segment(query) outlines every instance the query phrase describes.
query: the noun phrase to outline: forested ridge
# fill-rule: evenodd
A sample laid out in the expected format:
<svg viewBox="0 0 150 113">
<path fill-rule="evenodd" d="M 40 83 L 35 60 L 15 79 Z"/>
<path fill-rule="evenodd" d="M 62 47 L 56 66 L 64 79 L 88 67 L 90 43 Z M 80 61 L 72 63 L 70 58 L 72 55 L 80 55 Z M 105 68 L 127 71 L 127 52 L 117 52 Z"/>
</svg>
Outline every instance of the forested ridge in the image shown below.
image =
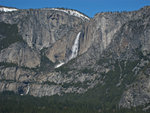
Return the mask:
<svg viewBox="0 0 150 113">
<path fill-rule="evenodd" d="M 27 95 L 26 96 L 22 96 L 15 94 L 12 92 L 4 92 L 0 94 L 0 113 L 149 113 L 150 111 L 144 111 L 142 110 L 143 106 L 137 107 L 138 108 L 124 109 L 120 108 L 117 106 L 115 106 L 111 108 L 106 108 L 108 107 L 98 105 L 98 103 L 92 104 L 87 99 L 86 102 L 78 99 L 76 98 L 82 98 L 82 96 L 72 94 L 65 96 L 66 95 L 62 96 L 42 97 L 35 97 Z"/>
</svg>

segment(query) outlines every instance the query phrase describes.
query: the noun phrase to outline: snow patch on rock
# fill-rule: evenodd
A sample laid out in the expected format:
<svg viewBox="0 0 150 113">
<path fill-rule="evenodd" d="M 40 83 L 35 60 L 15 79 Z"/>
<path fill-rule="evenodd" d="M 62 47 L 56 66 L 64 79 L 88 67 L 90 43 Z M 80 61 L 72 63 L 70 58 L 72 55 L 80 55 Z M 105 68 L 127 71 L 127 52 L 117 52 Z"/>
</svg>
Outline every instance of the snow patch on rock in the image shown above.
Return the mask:
<svg viewBox="0 0 150 113">
<path fill-rule="evenodd" d="M 66 13 L 80 18 L 84 20 L 86 20 L 84 19 L 90 20 L 90 18 L 84 15 L 77 11 L 68 9 L 63 9 L 55 8 L 51 8 L 51 10 L 61 11 Z"/>
<path fill-rule="evenodd" d="M 12 8 L 0 7 L 0 11 L 4 12 L 8 12 L 17 11 L 19 9 Z"/>
</svg>

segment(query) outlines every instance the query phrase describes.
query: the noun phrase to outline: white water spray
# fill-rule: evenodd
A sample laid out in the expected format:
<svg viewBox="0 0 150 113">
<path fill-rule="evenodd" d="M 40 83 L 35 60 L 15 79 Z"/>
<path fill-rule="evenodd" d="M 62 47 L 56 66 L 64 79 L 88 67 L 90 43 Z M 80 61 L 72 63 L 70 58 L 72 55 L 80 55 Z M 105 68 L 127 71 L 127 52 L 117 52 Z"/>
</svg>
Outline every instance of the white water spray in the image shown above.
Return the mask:
<svg viewBox="0 0 150 113">
<path fill-rule="evenodd" d="M 57 68 L 63 65 L 64 64 L 66 63 L 64 62 L 60 62 L 59 64 L 54 67 Z"/>
<path fill-rule="evenodd" d="M 28 94 L 30 90 L 30 86 L 28 84 L 28 90 L 27 88 L 26 94 Z"/>
<path fill-rule="evenodd" d="M 79 44 L 79 40 L 81 32 L 79 32 L 76 37 L 74 44 L 72 47 L 72 53 L 70 57 L 69 56 L 69 60 L 70 60 L 76 57 L 78 53 Z"/>
<path fill-rule="evenodd" d="M 67 62 L 60 62 L 57 66 L 56 64 L 55 68 L 58 68 L 66 63 L 70 60 L 76 57 L 78 53 L 79 45 L 79 40 L 81 32 L 79 32 L 76 37 L 76 38 L 72 47 L 72 52 L 70 57 L 68 57 L 70 58 L 65 61 Z"/>
</svg>

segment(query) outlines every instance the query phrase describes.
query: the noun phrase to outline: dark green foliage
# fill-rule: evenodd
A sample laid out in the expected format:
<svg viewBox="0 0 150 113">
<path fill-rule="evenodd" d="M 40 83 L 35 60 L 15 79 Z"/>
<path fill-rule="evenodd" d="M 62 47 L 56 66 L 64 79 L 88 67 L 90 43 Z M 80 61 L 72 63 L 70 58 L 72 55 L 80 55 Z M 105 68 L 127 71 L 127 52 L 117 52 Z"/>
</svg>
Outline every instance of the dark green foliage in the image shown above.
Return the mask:
<svg viewBox="0 0 150 113">
<path fill-rule="evenodd" d="M 0 62 L 0 66 L 3 66 L 4 68 L 11 67 L 16 67 L 17 65 L 17 64 L 5 62 Z"/>
<path fill-rule="evenodd" d="M 68 73 L 66 72 L 71 71 L 71 69 L 64 65 L 60 67 L 55 69 L 56 72 Z"/>
<path fill-rule="evenodd" d="M 110 71 L 107 73 L 101 73 L 104 84 L 99 84 L 85 93 L 83 94 L 65 94 L 62 96 L 57 96 L 47 97 L 37 98 L 30 96 L 22 96 L 11 94 L 1 94 L 0 97 L 0 112 L 9 113 L 23 113 L 27 112 L 30 113 L 34 112 L 39 113 L 98 113 L 99 110 L 103 113 L 107 113 L 111 112 L 116 113 L 138 113 L 138 110 L 134 108 L 130 110 L 123 109 L 119 110 L 118 105 L 120 99 L 123 92 L 126 88 L 126 85 L 130 85 L 135 80 L 136 76 L 134 76 L 134 72 L 132 70 L 137 64 L 140 61 L 127 61 L 129 62 L 123 61 L 116 61 L 115 63 L 110 65 L 114 65 L 115 69 Z M 65 84 L 61 85 L 65 88 L 66 86 L 66 88 L 70 86 L 79 87 L 83 87 L 83 88 L 87 87 L 86 83 L 82 83 L 78 82 L 80 83 Z M 64 72 L 66 73 L 71 70 L 65 66 L 65 65 L 59 68 L 58 67 L 58 71 Z M 93 73 L 95 72 L 91 69 L 86 69 L 80 70 L 83 73 Z M 55 83 L 53 83 L 46 81 L 48 82 L 42 83 L 44 84 L 55 85 Z M 123 81 L 119 86 L 118 84 L 123 77 Z M 49 61 L 45 61 L 45 59 L 43 56 L 44 61 L 43 65 Z M 10 65 L 3 63 L 0 64 L 2 65 Z M 141 113 L 144 111 L 139 110 L 139 113 Z M 105 63 L 107 63 L 106 60 Z"/>
<path fill-rule="evenodd" d="M 68 100 L 61 99 L 57 96 L 49 97 L 44 97 L 40 98 L 36 97 L 37 98 L 30 96 L 22 96 L 16 95 L 10 92 L 6 92 L 1 94 L 0 95 L 0 113 L 91 113 L 96 112 L 92 107 L 91 105 L 82 103 L 69 102 Z M 57 99 L 58 97 L 58 101 L 56 101 Z"/>
<path fill-rule="evenodd" d="M 13 43 L 20 41 L 23 41 L 22 37 L 19 35 L 17 25 L 15 24 L 12 25 L 1 22 L 0 23 L 0 36 L 1 34 L 0 41 L 0 50 L 4 49 L 5 48 L 6 48 Z"/>
<path fill-rule="evenodd" d="M 62 66 L 58 68 L 55 69 L 56 72 L 59 72 L 67 74 L 67 72 L 74 70 L 76 71 L 80 71 L 81 70 L 77 70 L 73 67 L 71 67 L 69 66 L 73 64 L 77 61 L 78 57 L 82 56 L 80 54 L 79 56 L 73 59 L 66 63 Z"/>
<path fill-rule="evenodd" d="M 17 64 L 8 62 L 0 62 L 0 66 L 4 67 L 2 68 L 13 67 L 18 67 L 26 70 L 37 71 L 37 68 L 31 68 L 23 66 L 18 66 Z"/>
<path fill-rule="evenodd" d="M 5 82 L 10 83 L 17 82 L 14 80 L 9 80 L 1 79 L 0 82 Z"/>
<path fill-rule="evenodd" d="M 41 61 L 40 65 L 39 70 L 40 71 L 44 72 L 49 71 L 54 67 L 54 63 L 49 60 L 45 55 L 41 55 Z"/>
<path fill-rule="evenodd" d="M 137 76 L 135 76 L 133 71 L 132 71 L 135 66 L 139 63 L 139 60 L 135 61 L 133 61 L 121 62 L 122 72 L 123 76 L 124 74 L 125 79 L 124 80 L 124 84 L 129 84 L 133 83 L 136 79 Z"/>
<path fill-rule="evenodd" d="M 109 61 L 109 59 L 107 58 L 101 58 L 103 59 L 99 59 L 97 62 L 97 65 L 102 65 L 104 63 L 108 63 Z"/>
<path fill-rule="evenodd" d="M 77 87 L 87 88 L 87 84 L 85 82 L 81 83 L 83 82 L 78 82 L 76 83 L 65 83 L 61 86 L 64 88 L 68 88 L 72 86 L 75 87 L 79 88 Z"/>
<path fill-rule="evenodd" d="M 86 102 L 90 102 L 93 106 L 95 104 L 100 106 L 104 106 L 104 108 L 111 109 L 112 109 L 118 104 L 122 94 L 124 93 L 122 92 L 126 89 L 126 85 L 132 84 L 136 77 L 135 75 L 134 77 L 134 72 L 132 72 L 132 69 L 137 65 L 138 61 L 134 61 L 126 62 L 126 65 L 124 65 L 125 63 L 125 61 L 116 61 L 115 65 L 114 63 L 115 69 L 111 71 L 110 71 L 107 73 L 102 73 L 100 74 L 104 77 L 103 80 L 104 84 L 99 84 L 94 88 L 87 91 L 84 95 L 82 99 Z M 123 79 L 122 81 L 120 80 Z M 120 86 L 119 84 L 120 82 Z"/>
<path fill-rule="evenodd" d="M 82 102 L 85 103 L 89 103 L 95 106 L 98 106 L 99 109 L 102 105 L 105 109 L 111 110 L 115 108 L 116 108 L 122 95 L 124 90 L 125 90 L 127 85 L 129 85 L 135 81 L 137 76 L 134 75 L 133 68 L 137 65 L 139 61 L 120 61 L 116 60 L 116 62 L 111 64 L 112 65 L 115 67 L 114 70 L 112 70 L 107 73 L 101 73 L 104 84 L 99 84 L 93 88 L 87 91 L 85 94 L 78 96 L 74 97 L 74 95 L 72 98 L 77 98 L 75 101 L 78 103 Z M 87 87 L 85 83 L 80 83 L 76 84 L 64 84 L 63 87 L 68 87 L 73 85 L 74 86 Z M 95 73 L 92 69 L 88 69 L 86 68 L 82 70 L 79 70 L 83 73 Z M 64 72 L 66 72 L 70 70 L 64 66 L 58 69 Z M 103 60 L 100 62 L 103 63 L 101 64 L 110 62 L 108 61 L 110 60 L 104 60 L 104 62 L 102 62 Z M 72 99 L 68 97 L 65 97 L 70 99 L 68 100 L 72 100 Z M 81 98 L 79 98 L 77 97 L 79 96 Z"/>
<path fill-rule="evenodd" d="M 16 66 L 25 70 L 28 70 L 37 72 L 39 67 L 37 65 L 35 68 L 31 68 L 24 66 Z"/>
<path fill-rule="evenodd" d="M 122 61 L 116 61 L 115 65 L 114 63 L 115 69 L 112 71 L 107 72 L 109 73 L 103 73 L 102 76 L 106 76 L 103 78 L 104 84 L 99 84 L 85 93 L 83 94 L 65 94 L 62 96 L 57 96 L 57 95 L 50 97 L 44 97 L 40 98 L 29 96 L 22 96 L 11 94 L 6 94 L 4 93 L 0 95 L 0 107 L 0 112 L 17 113 L 23 113 L 27 112 L 30 113 L 34 112 L 39 113 L 98 113 L 99 110 L 103 113 L 144 113 L 141 109 L 141 108 L 123 109 L 119 109 L 118 104 L 120 99 L 123 92 L 126 88 L 126 85 L 128 85 L 132 83 L 135 78 L 134 74 L 131 70 L 137 65 L 138 61 L 132 61 L 128 62 Z M 72 84 L 65 84 L 61 85 L 64 87 L 68 87 L 72 85 L 75 87 L 88 87 L 84 85 L 87 83 L 74 83 Z M 120 80 L 120 76 L 122 76 L 123 80 L 121 84 L 117 85 L 118 84 Z M 48 82 L 43 83 L 52 85 L 54 83 Z"/>
<path fill-rule="evenodd" d="M 45 50 L 46 52 L 47 48 L 44 48 L 40 51 L 41 55 L 41 60 L 40 67 L 37 67 L 37 70 L 40 72 L 47 72 L 51 70 L 53 70 L 54 66 L 54 63 L 48 59 L 46 55 L 45 54 Z"/>
<path fill-rule="evenodd" d="M 140 59 L 144 59 L 145 60 L 149 59 L 148 56 L 144 56 L 140 48 L 142 47 L 140 44 L 139 48 L 136 48 L 135 50 L 136 54 Z"/>
<path fill-rule="evenodd" d="M 74 68 L 70 67 L 71 64 L 72 66 L 73 62 L 74 64 L 77 59 L 77 57 L 71 60 L 67 63 L 60 67 L 55 69 L 56 72 L 59 72 L 67 74 L 67 72 L 72 71 L 70 70 L 75 70 Z M 78 70 L 76 70 L 76 71 L 77 71 Z"/>
<path fill-rule="evenodd" d="M 86 73 L 84 74 L 90 73 L 91 74 L 96 72 L 92 69 L 85 68 L 80 70 L 81 73 Z"/>
<path fill-rule="evenodd" d="M 0 113 L 100 113 L 98 112 L 105 113 L 148 113 L 150 112 L 148 109 L 146 112 L 142 111 L 142 106 L 137 108 L 125 109 L 119 109 L 119 108 L 115 106 L 111 109 L 104 108 L 106 107 L 104 106 L 99 106 L 95 104 L 91 104 L 90 102 L 85 102 L 79 99 L 83 97 L 82 95 L 80 96 L 73 94 L 66 95 L 62 97 L 62 96 L 43 97 L 40 98 L 27 95 L 28 96 L 22 96 L 15 94 L 11 92 L 4 92 L 0 94 Z"/>
<path fill-rule="evenodd" d="M 54 85 L 58 85 L 56 83 L 48 81 L 44 81 L 46 82 L 43 82 L 43 84 Z"/>
<path fill-rule="evenodd" d="M 53 70 L 54 64 L 54 63 L 49 60 L 45 55 L 41 55 L 41 59 L 40 66 L 34 67 L 36 68 L 28 68 L 30 67 L 21 66 L 22 69 L 31 70 L 31 71 L 40 72 L 48 72 L 52 70 Z"/>
</svg>

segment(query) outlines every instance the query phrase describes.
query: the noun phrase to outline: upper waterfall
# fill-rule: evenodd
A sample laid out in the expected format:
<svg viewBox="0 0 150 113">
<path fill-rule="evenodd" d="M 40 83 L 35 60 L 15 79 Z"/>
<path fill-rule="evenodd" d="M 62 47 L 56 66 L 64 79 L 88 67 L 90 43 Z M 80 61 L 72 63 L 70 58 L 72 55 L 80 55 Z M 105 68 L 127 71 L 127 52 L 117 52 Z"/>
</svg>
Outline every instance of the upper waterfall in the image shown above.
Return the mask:
<svg viewBox="0 0 150 113">
<path fill-rule="evenodd" d="M 71 49 L 72 52 L 69 58 L 69 59 L 66 60 L 66 62 L 61 62 L 54 67 L 57 68 L 58 68 L 66 63 L 77 56 L 79 47 L 79 40 L 81 32 L 79 32 L 76 37 L 76 38 L 72 47 L 72 51 Z"/>
<path fill-rule="evenodd" d="M 69 56 L 69 60 L 70 60 L 76 57 L 78 53 L 79 44 L 79 40 L 81 32 L 79 32 L 76 37 L 76 38 L 72 47 L 72 53 L 70 57 Z"/>
</svg>

